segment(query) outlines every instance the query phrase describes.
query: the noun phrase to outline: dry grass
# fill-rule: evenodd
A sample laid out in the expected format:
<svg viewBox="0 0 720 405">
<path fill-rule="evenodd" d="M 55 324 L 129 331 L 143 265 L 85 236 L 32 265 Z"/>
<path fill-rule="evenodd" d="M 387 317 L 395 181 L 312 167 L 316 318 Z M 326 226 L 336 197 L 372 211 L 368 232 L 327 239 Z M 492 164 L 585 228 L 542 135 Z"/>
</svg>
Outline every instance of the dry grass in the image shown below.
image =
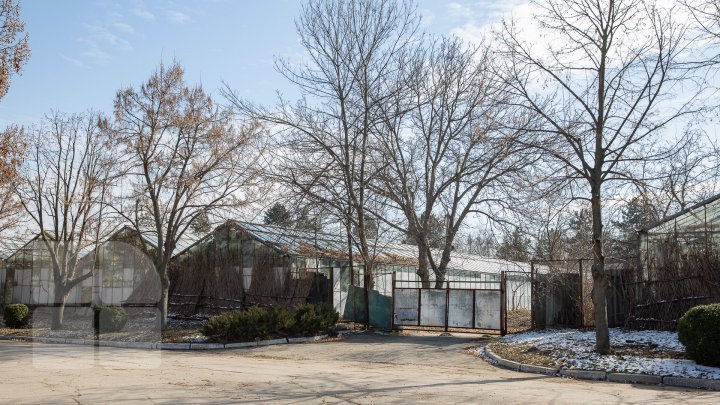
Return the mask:
<svg viewBox="0 0 720 405">
<path fill-rule="evenodd" d="M 556 367 L 562 365 L 551 354 L 550 350 L 540 350 L 532 344 L 522 343 L 493 343 L 488 345 L 491 350 L 499 356 L 505 359 L 521 363 L 547 367 Z M 649 358 L 666 359 L 686 359 L 686 353 L 667 350 L 662 350 L 644 345 L 625 345 L 615 346 L 612 349 L 611 354 L 619 357 L 630 356 Z M 556 349 L 556 355 L 560 352 Z"/>
<path fill-rule="evenodd" d="M 529 330 L 531 329 L 531 311 L 528 309 L 518 309 L 514 310 L 507 310 L 507 325 L 508 333 L 516 333 Z"/>
<path fill-rule="evenodd" d="M 515 361 L 520 363 L 548 367 L 553 367 L 558 365 L 556 361 L 551 357 L 549 352 L 536 350 L 533 350 L 530 345 L 494 343 L 487 346 L 500 357 L 505 359 Z"/>
</svg>

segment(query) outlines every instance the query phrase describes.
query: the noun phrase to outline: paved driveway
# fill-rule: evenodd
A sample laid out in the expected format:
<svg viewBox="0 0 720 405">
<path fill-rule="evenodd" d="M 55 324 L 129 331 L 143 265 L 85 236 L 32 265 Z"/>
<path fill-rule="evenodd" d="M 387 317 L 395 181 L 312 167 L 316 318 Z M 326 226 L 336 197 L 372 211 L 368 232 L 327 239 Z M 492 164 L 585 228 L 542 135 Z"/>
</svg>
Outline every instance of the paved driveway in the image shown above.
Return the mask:
<svg viewBox="0 0 720 405">
<path fill-rule="evenodd" d="M 403 336 L 385 336 L 371 334 L 353 336 L 339 342 L 286 345 L 212 352 L 151 352 L 140 350 L 109 348 L 99 349 L 77 346 L 61 346 L 0 341 L 0 402 L 11 403 L 258 403 L 433 403 L 437 404 L 466 403 L 639 403 L 720 403 L 720 393 L 602 382 L 589 382 L 519 373 L 497 368 L 474 356 L 467 349 L 486 342 L 473 337 Z"/>
</svg>

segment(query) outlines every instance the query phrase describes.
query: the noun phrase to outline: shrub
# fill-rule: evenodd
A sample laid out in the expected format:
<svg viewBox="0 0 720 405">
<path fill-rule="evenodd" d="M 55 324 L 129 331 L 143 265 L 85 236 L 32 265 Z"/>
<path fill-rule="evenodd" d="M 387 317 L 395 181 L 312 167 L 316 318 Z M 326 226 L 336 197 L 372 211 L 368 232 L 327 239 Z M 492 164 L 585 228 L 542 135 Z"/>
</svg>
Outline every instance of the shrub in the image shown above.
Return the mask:
<svg viewBox="0 0 720 405">
<path fill-rule="evenodd" d="M 687 311 L 678 321 L 678 337 L 681 343 L 685 346 L 687 355 L 699 364 L 711 366 L 720 366 L 720 304 L 711 304 L 709 305 L 702 305 L 694 307 Z"/>
<path fill-rule="evenodd" d="M 121 330 L 126 324 L 128 317 L 126 312 L 122 307 L 111 305 L 106 305 L 94 308 L 94 314 L 93 325 L 96 331 L 101 332 L 116 332 Z"/>
<path fill-rule="evenodd" d="M 201 330 L 204 335 L 214 340 L 221 341 L 247 341 L 255 339 L 262 339 L 293 334 L 308 335 L 330 332 L 337 321 L 338 315 L 331 306 L 306 304 L 298 307 L 293 311 L 282 307 L 274 307 L 266 308 L 252 307 L 244 311 L 230 311 L 211 318 L 202 326 Z"/>
<path fill-rule="evenodd" d="M 297 307 L 295 313 L 295 330 L 298 334 L 305 335 L 311 335 L 321 333 L 332 333 L 333 329 L 339 318 L 338 314 L 333 307 L 327 304 L 304 304 Z"/>
<path fill-rule="evenodd" d="M 10 328 L 25 328 L 29 325 L 31 314 L 31 312 L 28 306 L 24 304 L 10 304 L 5 306 L 3 313 L 5 325 Z"/>
<path fill-rule="evenodd" d="M 252 307 L 244 311 L 232 311 L 210 318 L 202 327 L 202 333 L 206 336 L 216 340 L 229 341 L 241 340 L 242 341 L 258 338 L 262 339 L 274 332 L 271 317 L 268 310 L 257 307 Z"/>
<path fill-rule="evenodd" d="M 271 333 L 287 334 L 293 329 L 295 321 L 294 314 L 291 310 L 283 307 L 271 307 L 266 310 L 266 319 L 265 319 L 267 331 Z"/>
</svg>

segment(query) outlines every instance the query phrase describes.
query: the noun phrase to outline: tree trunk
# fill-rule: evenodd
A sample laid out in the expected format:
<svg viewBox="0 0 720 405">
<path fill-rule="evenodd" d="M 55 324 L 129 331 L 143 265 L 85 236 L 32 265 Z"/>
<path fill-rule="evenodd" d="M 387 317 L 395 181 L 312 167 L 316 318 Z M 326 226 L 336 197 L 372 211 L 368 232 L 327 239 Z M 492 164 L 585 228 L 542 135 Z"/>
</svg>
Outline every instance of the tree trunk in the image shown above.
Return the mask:
<svg viewBox="0 0 720 405">
<path fill-rule="evenodd" d="M 160 312 L 161 318 L 161 325 L 162 329 L 166 329 L 168 318 L 169 294 L 169 290 L 170 282 L 169 277 L 167 273 L 167 267 L 162 272 L 160 277 L 161 283 L 161 293 L 160 300 L 158 303 L 158 308 Z"/>
<path fill-rule="evenodd" d="M 68 297 L 68 293 L 64 287 L 60 285 L 56 285 L 55 290 L 55 297 L 56 305 L 54 309 L 53 314 L 51 328 L 53 330 L 59 330 L 63 329 L 64 318 L 64 314 L 66 303 Z"/>
<path fill-rule="evenodd" d="M 610 344 L 608 324 L 606 294 L 608 283 L 604 268 L 604 258 L 602 236 L 602 221 L 600 187 L 596 185 L 593 189 L 591 202 L 593 229 L 593 257 L 592 274 L 593 280 L 592 297 L 596 337 L 596 344 L 595 349 L 598 354 L 608 354 L 610 351 Z"/>
<path fill-rule="evenodd" d="M 3 295 L 2 300 L 3 298 L 2 304 L 12 304 L 14 285 L 15 273 L 15 269 L 9 266 L 6 271 L 6 277 L 2 291 Z"/>
<path fill-rule="evenodd" d="M 421 284 L 422 288 L 430 288 L 429 266 L 427 254 L 427 250 L 426 249 L 421 242 L 418 242 L 418 265 L 417 274 L 421 280 Z"/>
<path fill-rule="evenodd" d="M 435 284 L 434 288 L 437 289 L 441 289 L 445 288 L 445 285 L 446 273 L 436 272 L 435 275 Z"/>
</svg>

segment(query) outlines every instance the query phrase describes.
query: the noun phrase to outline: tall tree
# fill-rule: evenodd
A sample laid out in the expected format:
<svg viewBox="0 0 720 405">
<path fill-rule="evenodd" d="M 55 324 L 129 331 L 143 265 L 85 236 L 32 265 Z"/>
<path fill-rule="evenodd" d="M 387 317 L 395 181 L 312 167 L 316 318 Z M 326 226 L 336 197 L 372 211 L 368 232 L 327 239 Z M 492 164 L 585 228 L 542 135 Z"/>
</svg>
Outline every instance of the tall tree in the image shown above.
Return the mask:
<svg viewBox="0 0 720 405">
<path fill-rule="evenodd" d="M 55 307 L 52 322 L 52 329 L 62 329 L 64 312 L 68 296 L 73 288 L 94 274 L 95 266 L 82 266 L 81 261 L 88 247 L 96 247 L 99 242 L 112 231 L 112 222 L 107 219 L 108 204 L 114 173 L 114 160 L 108 140 L 97 128 L 97 116 L 93 114 L 66 115 L 56 113 L 46 117 L 40 125 L 30 129 L 31 148 L 22 170 L 22 178 L 16 189 L 23 208 L 40 232 L 40 239 L 50 257 Z"/>
<path fill-rule="evenodd" d="M 505 234 L 502 241 L 497 248 L 496 256 L 501 259 L 518 262 L 526 262 L 530 261 L 532 248 L 531 240 L 523 229 L 518 227 L 511 232 Z"/>
<path fill-rule="evenodd" d="M 290 213 L 285 206 L 281 203 L 276 203 L 266 211 L 264 215 L 264 224 L 274 225 L 282 227 L 291 227 L 293 223 Z"/>
<path fill-rule="evenodd" d="M 395 94 L 394 103 L 387 103 L 380 129 L 385 134 L 380 143 L 383 156 L 383 169 L 376 183 L 377 192 L 388 198 L 404 217 L 407 227 L 406 232 L 412 235 L 418 248 L 418 274 L 425 286 L 429 286 L 429 270 L 434 272 L 436 289 L 444 284 L 455 238 L 469 216 L 478 215 L 497 220 L 499 215 L 517 195 L 517 188 L 522 184 L 521 171 L 531 160 L 526 145 L 516 141 L 522 130 L 505 131 L 504 120 L 522 121 L 523 117 L 514 114 L 516 109 L 504 100 L 490 66 L 493 57 L 488 48 L 480 46 L 469 47 L 457 38 L 432 38 L 421 44 L 403 62 L 404 70 L 397 86 L 402 90 Z M 443 237 L 433 241 L 432 234 L 436 218 L 442 218 Z"/>
<path fill-rule="evenodd" d="M 370 192 L 370 184 L 377 174 L 375 164 L 377 139 L 385 135 L 377 130 L 380 109 L 397 90 L 392 79 L 399 69 L 399 57 L 406 49 L 418 27 L 418 21 L 414 6 L 407 2 L 366 0 L 348 1 L 332 1 L 312 0 L 303 4 L 296 26 L 299 39 L 306 52 L 305 62 L 295 65 L 285 60 L 277 60 L 277 70 L 302 91 L 303 98 L 293 105 L 282 100 L 274 111 L 253 105 L 228 89 L 227 96 L 242 111 L 252 117 L 274 124 L 284 132 L 278 148 L 277 164 L 272 179 L 285 185 L 296 194 L 297 199 L 319 206 L 344 227 L 348 242 L 348 256 L 352 266 L 353 257 L 359 257 L 363 263 L 365 286 L 370 287 L 376 253 L 374 240 L 367 233 L 372 227 L 366 223 L 377 218 L 378 207 L 370 208 L 375 202 Z"/>
<path fill-rule="evenodd" d="M 23 127 L 13 125 L 0 132 L 0 234 L 2 236 L 0 244 L 4 244 L 10 238 L 5 232 L 16 225 L 17 221 L 17 216 L 22 209 L 21 205 L 14 190 L 19 178 L 19 168 L 23 162 L 27 152 L 27 141 Z"/>
<path fill-rule="evenodd" d="M 24 32 L 24 23 L 20 18 L 20 7 L 19 2 L 12 0 L 0 0 L 0 100 L 6 95 L 9 89 L 11 81 L 13 75 L 19 74 L 30 55 L 28 40 L 28 34 Z"/>
<path fill-rule="evenodd" d="M 686 27 L 674 20 L 672 9 L 659 8 L 652 0 L 611 0 L 603 2 L 590 2 L 579 0 L 542 0 L 537 3 L 541 12 L 535 18 L 548 45 L 542 49 L 525 40 L 513 21 L 505 21 L 497 37 L 510 61 L 502 67 L 507 71 L 506 88 L 523 100 L 521 106 L 542 118 L 544 125 L 543 132 L 551 143 L 541 148 L 556 159 L 566 176 L 591 205 L 593 254 L 593 314 L 596 327 L 596 351 L 604 355 L 611 349 L 607 321 L 606 290 L 608 283 L 603 245 L 603 202 L 611 182 L 639 180 L 632 164 L 656 157 L 654 144 L 662 130 L 679 117 L 694 111 L 694 91 L 682 86 L 684 80 L 688 79 L 688 71 L 681 68 L 681 59 L 689 48 Z"/>
<path fill-rule="evenodd" d="M 18 169 L 23 160 L 27 144 L 22 126 L 13 125 L 0 132 L 0 232 L 3 236 L 1 243 L 5 244 L 8 239 L 5 231 L 16 223 L 16 216 L 22 210 L 15 194 L 12 190 L 16 184 Z M 10 87 L 12 76 L 20 73 L 30 55 L 28 40 L 28 34 L 24 32 L 24 23 L 20 18 L 20 7 L 19 2 L 12 0 L 0 0 L 0 100 L 6 95 Z"/>
<path fill-rule="evenodd" d="M 118 91 L 115 100 L 115 121 L 102 125 L 109 130 L 120 147 L 122 159 L 127 168 L 129 182 L 122 190 L 125 194 L 114 208 L 124 220 L 132 224 L 143 238 L 143 250 L 152 260 L 160 279 L 161 298 L 158 304 L 164 326 L 167 322 L 169 284 L 168 265 L 179 241 L 197 219 L 205 215 L 210 217 L 222 210 L 226 212 L 239 208 L 258 196 L 258 140 L 262 132 L 259 125 L 251 122 L 245 126 L 237 126 L 230 111 L 217 105 L 200 86 L 190 87 L 184 81 L 182 68 L 177 62 L 169 66 L 162 65 L 137 89 L 129 87 Z"/>
</svg>

